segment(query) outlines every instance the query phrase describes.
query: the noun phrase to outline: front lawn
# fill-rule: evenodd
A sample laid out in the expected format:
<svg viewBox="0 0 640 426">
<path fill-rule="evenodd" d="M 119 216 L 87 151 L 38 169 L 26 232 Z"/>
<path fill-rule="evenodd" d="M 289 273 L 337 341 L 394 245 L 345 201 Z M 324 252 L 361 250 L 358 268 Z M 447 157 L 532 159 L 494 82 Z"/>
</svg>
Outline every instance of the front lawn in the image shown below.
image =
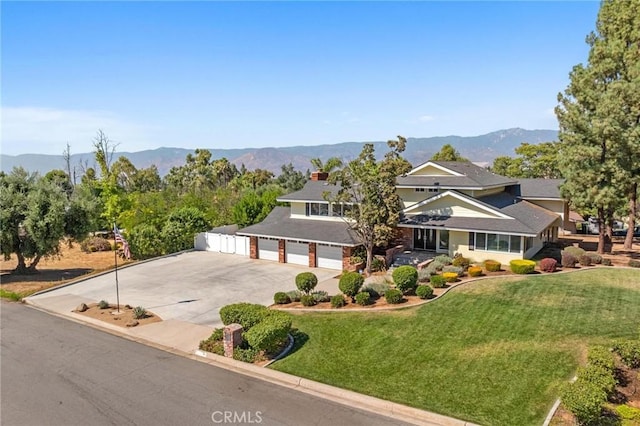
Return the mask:
<svg viewBox="0 0 640 426">
<path fill-rule="evenodd" d="M 366 394 L 482 424 L 501 425 L 540 425 L 558 394 L 558 386 L 573 376 L 589 344 L 602 344 L 618 338 L 637 338 L 640 324 L 640 275 L 638 271 L 600 268 L 572 273 L 503 278 L 480 281 L 456 288 L 440 299 L 421 307 L 389 312 L 307 313 L 294 316 L 294 324 L 303 334 L 304 345 L 271 366 L 275 369 Z"/>
</svg>

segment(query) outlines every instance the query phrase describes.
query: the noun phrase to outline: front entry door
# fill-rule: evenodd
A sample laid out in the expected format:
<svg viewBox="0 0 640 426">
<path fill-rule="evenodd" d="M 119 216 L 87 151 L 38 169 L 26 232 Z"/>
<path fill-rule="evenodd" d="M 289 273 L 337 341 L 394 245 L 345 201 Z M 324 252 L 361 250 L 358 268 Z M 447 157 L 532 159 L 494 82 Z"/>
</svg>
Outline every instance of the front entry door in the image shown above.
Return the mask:
<svg viewBox="0 0 640 426">
<path fill-rule="evenodd" d="M 414 235 L 413 237 L 414 249 L 421 250 L 436 250 L 436 229 L 424 229 L 414 228 Z"/>
</svg>

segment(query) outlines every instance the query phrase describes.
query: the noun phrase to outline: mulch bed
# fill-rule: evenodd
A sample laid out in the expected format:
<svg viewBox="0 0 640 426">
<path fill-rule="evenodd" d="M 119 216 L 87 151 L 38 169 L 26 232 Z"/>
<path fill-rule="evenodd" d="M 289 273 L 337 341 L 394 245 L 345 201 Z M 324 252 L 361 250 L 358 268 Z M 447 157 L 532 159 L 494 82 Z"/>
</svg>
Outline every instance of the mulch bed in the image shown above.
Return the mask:
<svg viewBox="0 0 640 426">
<path fill-rule="evenodd" d="M 122 327 L 142 326 L 148 324 L 162 321 L 161 318 L 152 312 L 146 311 L 146 317 L 139 319 L 135 319 L 133 313 L 133 308 L 128 306 L 120 307 L 120 314 L 118 314 L 115 305 L 110 305 L 109 308 L 104 309 L 100 309 L 97 304 L 89 304 L 87 310 L 83 312 L 76 310 L 72 311 L 75 313 Z M 133 325 L 135 321 L 137 324 Z"/>
</svg>

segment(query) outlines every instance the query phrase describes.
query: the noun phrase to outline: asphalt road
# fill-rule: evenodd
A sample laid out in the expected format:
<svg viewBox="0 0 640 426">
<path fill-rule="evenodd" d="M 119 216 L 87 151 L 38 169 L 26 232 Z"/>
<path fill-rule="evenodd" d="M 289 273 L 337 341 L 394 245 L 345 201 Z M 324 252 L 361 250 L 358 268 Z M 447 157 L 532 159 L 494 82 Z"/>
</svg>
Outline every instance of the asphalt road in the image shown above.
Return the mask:
<svg viewBox="0 0 640 426">
<path fill-rule="evenodd" d="M 399 421 L 357 410 L 312 396 L 168 353 L 38 311 L 27 306 L 2 301 L 0 305 L 1 329 L 0 350 L 0 422 L 3 426 L 22 425 L 209 425 L 222 424 L 305 425 L 400 425 Z"/>
</svg>

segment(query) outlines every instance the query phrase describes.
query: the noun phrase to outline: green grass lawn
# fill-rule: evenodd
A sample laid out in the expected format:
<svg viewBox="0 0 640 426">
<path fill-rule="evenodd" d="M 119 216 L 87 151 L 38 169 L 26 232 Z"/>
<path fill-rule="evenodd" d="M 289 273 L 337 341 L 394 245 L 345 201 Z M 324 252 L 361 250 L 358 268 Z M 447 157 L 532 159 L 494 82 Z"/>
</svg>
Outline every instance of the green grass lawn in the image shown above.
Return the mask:
<svg viewBox="0 0 640 426">
<path fill-rule="evenodd" d="M 573 376 L 589 344 L 602 344 L 618 338 L 637 338 L 640 324 L 640 271 L 599 268 L 567 274 L 542 275 L 478 281 L 455 289 L 440 299 L 421 307 L 389 312 L 352 313 L 344 312 L 302 314 L 294 316 L 294 326 L 307 336 L 290 355 L 272 365 L 275 369 L 366 394 L 482 424 L 495 425 L 540 425 L 558 394 L 558 386 Z"/>
</svg>

